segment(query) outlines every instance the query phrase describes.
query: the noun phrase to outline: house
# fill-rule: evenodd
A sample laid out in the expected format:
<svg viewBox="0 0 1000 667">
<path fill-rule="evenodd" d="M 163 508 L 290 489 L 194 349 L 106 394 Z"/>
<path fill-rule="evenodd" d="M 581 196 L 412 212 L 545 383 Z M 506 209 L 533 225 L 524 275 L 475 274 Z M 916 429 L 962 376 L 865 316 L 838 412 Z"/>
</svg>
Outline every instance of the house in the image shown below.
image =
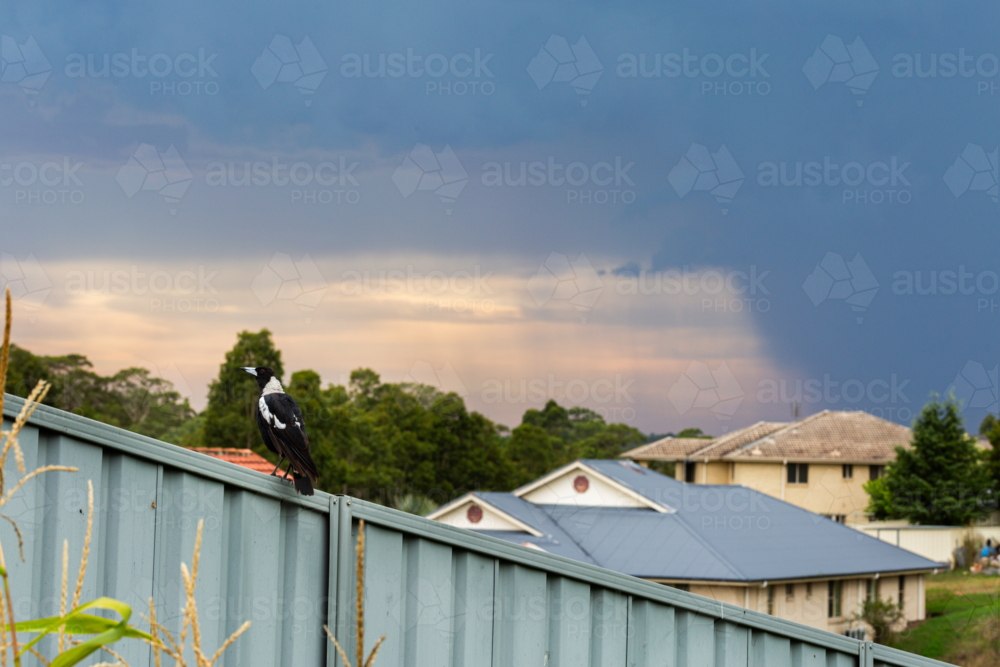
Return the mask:
<svg viewBox="0 0 1000 667">
<path fill-rule="evenodd" d="M 695 484 L 733 484 L 742 485 L 843 523 L 855 524 L 867 521 L 868 496 L 863 487 L 865 483 L 882 475 L 885 465 L 895 460 L 895 446 L 910 447 L 911 433 L 909 428 L 860 411 L 824 411 L 794 422 L 760 422 L 713 439 L 665 438 L 623 453 L 622 458 L 646 464 L 652 461 L 675 461 L 675 479 Z"/>
<path fill-rule="evenodd" d="M 626 460 L 578 460 L 510 493 L 473 491 L 432 512 L 428 518 L 532 548 L 679 588 L 714 599 L 841 634 L 853 628 L 851 616 L 872 596 L 891 599 L 901 606 L 908 621 L 924 619 L 924 576 L 942 565 L 752 489 L 738 485 L 686 484 Z"/>
</svg>

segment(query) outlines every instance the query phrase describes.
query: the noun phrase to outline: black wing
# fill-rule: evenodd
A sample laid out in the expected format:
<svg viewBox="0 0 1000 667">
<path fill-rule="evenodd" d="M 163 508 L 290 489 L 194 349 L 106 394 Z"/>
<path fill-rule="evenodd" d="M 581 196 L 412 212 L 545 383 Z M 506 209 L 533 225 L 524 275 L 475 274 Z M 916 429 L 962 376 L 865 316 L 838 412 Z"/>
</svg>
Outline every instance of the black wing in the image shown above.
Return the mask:
<svg viewBox="0 0 1000 667">
<path fill-rule="evenodd" d="M 280 452 L 272 434 L 271 428 L 265 420 L 258 405 L 256 420 L 258 427 L 265 445 L 272 452 L 280 455 Z"/>
<path fill-rule="evenodd" d="M 310 445 L 304 426 L 304 419 L 297 403 L 286 393 L 272 393 L 261 397 L 267 410 L 264 416 L 270 432 L 277 441 L 279 452 L 291 460 L 295 469 L 299 474 L 307 476 L 315 482 L 318 476 L 318 471 L 309 451 Z"/>
</svg>

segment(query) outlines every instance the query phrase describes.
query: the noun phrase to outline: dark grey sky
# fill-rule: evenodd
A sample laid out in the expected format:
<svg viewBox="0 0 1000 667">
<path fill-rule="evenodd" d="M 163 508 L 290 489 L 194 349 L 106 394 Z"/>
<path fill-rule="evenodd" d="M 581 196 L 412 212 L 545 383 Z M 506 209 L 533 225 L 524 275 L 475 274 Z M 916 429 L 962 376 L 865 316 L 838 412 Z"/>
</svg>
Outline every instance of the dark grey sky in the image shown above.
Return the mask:
<svg viewBox="0 0 1000 667">
<path fill-rule="evenodd" d="M 518 279 L 527 321 L 552 318 L 526 282 L 551 253 L 588 258 L 605 289 L 576 334 L 608 350 L 639 344 L 627 333 L 661 330 L 671 344 L 731 315 L 737 301 L 743 310 L 723 328 L 756 341 L 753 356 L 768 359 L 769 375 L 735 372 L 748 403 L 767 380 L 853 382 L 866 396 L 856 401 L 804 400 L 803 412 L 848 407 L 872 410 L 906 423 L 932 391 L 946 392 L 963 368 L 980 390 L 967 413 L 973 430 L 988 408 L 996 411 L 1000 291 L 998 285 L 997 145 L 1000 140 L 999 6 L 988 2 L 698 3 L 690 6 L 602 3 L 176 3 L 143 7 L 122 3 L 12 2 L 0 8 L 5 81 L 0 87 L 0 201 L 5 219 L 0 249 L 20 263 L 33 254 L 43 266 L 200 262 L 245 266 L 252 277 L 275 252 L 323 257 L 420 257 L 428 269 L 462 258 Z M 704 278 L 708 271 L 762 275 L 763 293 L 711 293 L 711 276 L 696 295 L 693 319 L 666 314 L 678 303 L 666 288 L 640 302 L 621 299 L 619 276 L 673 270 Z M 716 430 L 733 426 L 712 421 L 712 397 L 664 399 L 681 375 L 641 375 L 649 393 L 637 424 L 661 430 L 696 421 Z M 727 349 L 686 357 L 681 344 L 668 356 L 673 370 L 694 363 L 740 365 Z M 166 157 L 171 145 L 182 164 L 157 182 L 134 156 Z M 735 421 L 788 416 L 787 405 L 759 405 L 732 415 Z M 561 343 L 539 334 L 510 353 L 527 357 Z M 89 338 L 65 333 L 37 337 L 88 353 Z M 905 387 L 889 400 L 877 398 L 894 377 Z M 177 179 L 179 198 L 160 188 Z M 56 292 L 66 290 L 59 275 L 51 275 Z M 256 179 L 242 186 L 247 163 Z M 560 290 L 540 300 L 572 298 Z M 577 293 L 589 278 L 577 270 Z M 644 355 L 622 351 L 633 365 Z M 594 337 L 595 325 L 616 333 Z"/>
</svg>

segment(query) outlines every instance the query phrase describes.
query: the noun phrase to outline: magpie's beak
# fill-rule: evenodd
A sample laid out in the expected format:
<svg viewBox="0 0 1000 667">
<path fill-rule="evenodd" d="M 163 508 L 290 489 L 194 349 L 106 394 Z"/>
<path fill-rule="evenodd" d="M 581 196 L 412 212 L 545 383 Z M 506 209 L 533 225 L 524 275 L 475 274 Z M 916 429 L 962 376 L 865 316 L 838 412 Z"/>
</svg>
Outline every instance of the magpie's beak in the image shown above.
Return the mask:
<svg viewBox="0 0 1000 667">
<path fill-rule="evenodd" d="M 256 376 L 257 374 L 256 369 L 252 367 L 241 367 L 241 369 L 250 374 Z"/>
</svg>

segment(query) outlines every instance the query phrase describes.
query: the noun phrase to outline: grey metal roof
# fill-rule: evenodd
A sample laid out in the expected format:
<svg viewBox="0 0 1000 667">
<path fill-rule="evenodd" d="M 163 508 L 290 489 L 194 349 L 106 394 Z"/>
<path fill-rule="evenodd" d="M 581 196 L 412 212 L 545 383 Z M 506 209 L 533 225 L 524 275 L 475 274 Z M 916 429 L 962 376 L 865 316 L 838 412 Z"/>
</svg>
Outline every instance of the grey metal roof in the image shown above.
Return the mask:
<svg viewBox="0 0 1000 667">
<path fill-rule="evenodd" d="M 480 498 L 545 534 L 545 538 L 533 538 L 523 533 L 492 532 L 488 534 L 517 543 L 531 542 L 548 551 L 646 579 L 755 582 L 930 570 L 942 565 L 795 506 L 750 489 L 733 485 L 689 485 L 628 462 L 617 460 L 583 460 L 584 464 L 647 498 L 672 510 L 667 513 L 639 508 L 579 507 L 568 505 L 535 505 L 508 493 L 477 493 Z"/>
</svg>

